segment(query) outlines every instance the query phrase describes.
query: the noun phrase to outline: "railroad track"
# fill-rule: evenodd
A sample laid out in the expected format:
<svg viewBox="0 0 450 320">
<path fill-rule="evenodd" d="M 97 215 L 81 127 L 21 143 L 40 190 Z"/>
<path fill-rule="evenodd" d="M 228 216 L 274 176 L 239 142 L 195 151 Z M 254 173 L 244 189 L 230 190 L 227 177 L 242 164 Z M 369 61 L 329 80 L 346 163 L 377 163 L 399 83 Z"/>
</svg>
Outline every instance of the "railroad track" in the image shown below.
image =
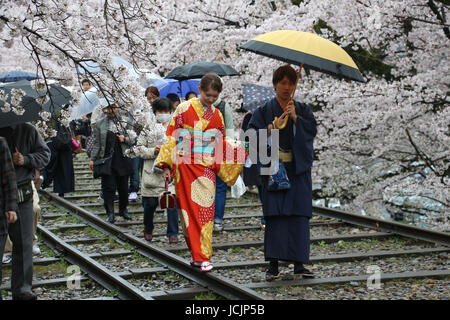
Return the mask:
<svg viewBox="0 0 450 320">
<path fill-rule="evenodd" d="M 140 202 L 130 203 L 129 210 L 133 218 L 132 222 L 118 218 L 114 225 L 105 222 L 103 203 L 99 198 L 100 182 L 92 178 L 85 155 L 79 155 L 74 162 L 76 173 L 76 191 L 61 198 L 47 191 L 40 191 L 43 217 L 38 227 L 43 254 L 35 260 L 35 291 L 44 299 L 244 299 L 392 299 L 448 299 L 450 272 L 449 264 L 450 235 L 405 225 L 320 207 L 314 207 L 311 222 L 311 262 L 308 266 L 315 274 L 316 278 L 295 280 L 291 277 L 292 265 L 280 264 L 281 280 L 266 282 L 264 277 L 267 264 L 264 260 L 263 247 L 264 235 L 259 226 L 262 208 L 256 195 L 247 192 L 241 199 L 228 199 L 223 232 L 213 234 L 213 272 L 203 273 L 189 265 L 190 255 L 181 233 L 179 244 L 170 244 L 165 237 L 166 218 L 161 210 L 156 211 L 154 237 L 151 244 L 143 239 L 143 216 Z M 76 277 L 66 271 L 79 268 Z M 7 295 L 9 288 L 4 280 L 3 289 Z"/>
</svg>

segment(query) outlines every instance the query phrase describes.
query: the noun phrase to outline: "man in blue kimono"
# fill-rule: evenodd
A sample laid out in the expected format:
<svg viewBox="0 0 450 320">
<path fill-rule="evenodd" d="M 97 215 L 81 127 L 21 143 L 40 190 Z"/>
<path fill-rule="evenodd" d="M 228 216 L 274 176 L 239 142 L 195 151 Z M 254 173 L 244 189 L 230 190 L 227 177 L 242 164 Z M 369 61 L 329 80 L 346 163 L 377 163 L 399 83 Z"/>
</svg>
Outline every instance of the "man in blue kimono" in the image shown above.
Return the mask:
<svg viewBox="0 0 450 320">
<path fill-rule="evenodd" d="M 285 169 L 290 185 L 289 189 L 270 191 L 268 187 L 270 175 L 265 175 L 261 169 L 265 169 L 262 163 L 260 154 L 261 150 L 258 150 L 258 166 L 260 170 L 262 185 L 261 189 L 262 195 L 263 212 L 266 223 L 264 242 L 264 252 L 266 261 L 269 261 L 269 268 L 266 274 L 266 280 L 272 280 L 279 277 L 278 260 L 294 262 L 294 276 L 313 277 L 313 274 L 302 265 L 309 262 L 310 242 L 309 220 L 312 215 L 312 190 L 311 169 L 313 161 L 313 141 L 317 132 L 315 119 L 309 105 L 291 100 L 291 95 L 296 85 L 297 76 L 295 70 L 288 64 L 277 69 L 273 75 L 273 83 L 276 93 L 276 97 L 269 101 L 254 112 L 249 124 L 249 129 L 255 129 L 260 139 L 261 130 L 266 130 L 270 141 L 273 129 L 279 129 L 279 143 L 268 142 L 268 152 L 278 153 L 278 157 Z M 278 150 L 271 150 L 271 145 L 275 146 L 279 145 Z"/>
</svg>

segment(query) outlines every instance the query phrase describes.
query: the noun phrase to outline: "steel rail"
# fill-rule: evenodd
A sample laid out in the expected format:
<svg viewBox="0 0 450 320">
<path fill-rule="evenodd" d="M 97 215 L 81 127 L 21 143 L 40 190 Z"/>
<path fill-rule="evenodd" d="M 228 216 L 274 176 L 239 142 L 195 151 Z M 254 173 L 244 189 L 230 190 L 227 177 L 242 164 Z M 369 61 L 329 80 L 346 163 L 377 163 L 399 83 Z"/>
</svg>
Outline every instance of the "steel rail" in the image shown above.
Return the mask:
<svg viewBox="0 0 450 320">
<path fill-rule="evenodd" d="M 346 241 L 355 241 L 367 238 L 385 238 L 398 235 L 390 233 L 384 232 L 377 232 L 375 233 L 369 233 L 351 234 L 332 236 L 327 236 L 313 237 L 309 239 L 311 243 L 321 242 L 328 243 L 337 242 L 341 240 Z M 213 249 L 227 249 L 235 247 L 259 247 L 264 245 L 264 241 L 260 240 L 256 240 L 254 241 L 248 241 L 232 242 L 213 244 Z M 169 251 L 179 251 L 188 249 L 186 245 L 176 246 L 166 249 Z"/>
<path fill-rule="evenodd" d="M 450 246 L 450 233 L 439 232 L 395 222 L 387 221 L 377 218 L 350 213 L 340 210 L 316 206 L 313 206 L 313 214 L 316 214 L 327 217 L 334 218 L 356 225 L 370 228 L 379 231 L 390 232 L 407 237 L 434 243 L 446 246 Z"/>
<path fill-rule="evenodd" d="M 44 190 L 39 190 L 39 192 L 48 198 L 53 200 L 69 210 L 75 212 L 83 218 L 104 230 L 109 234 L 138 248 L 138 252 L 159 263 L 165 266 L 188 279 L 195 282 L 201 286 L 205 287 L 219 295 L 232 300 L 257 300 L 266 299 L 265 297 L 250 289 L 212 272 L 204 273 L 197 268 L 192 267 L 186 260 L 168 251 L 151 244 L 149 244 L 134 236 L 123 232 L 120 228 L 105 221 L 85 209 L 74 204 L 64 199 Z"/>
<path fill-rule="evenodd" d="M 342 262 L 364 260 L 374 258 L 379 258 L 400 257 L 406 255 L 418 256 L 432 254 L 449 252 L 450 248 L 446 247 L 440 247 L 436 248 L 413 249 L 403 250 L 393 250 L 369 251 L 362 253 L 350 253 L 338 254 L 322 255 L 310 256 L 310 263 L 317 263 L 333 261 L 336 262 Z M 248 261 L 243 261 L 219 263 L 215 264 L 215 267 L 219 269 L 232 268 L 241 268 L 267 266 L 270 263 L 268 261 L 260 260 L 252 260 Z M 280 261 L 280 265 L 287 265 L 292 262 L 286 262 Z"/>
<path fill-rule="evenodd" d="M 76 248 L 66 243 L 66 242 L 43 226 L 38 225 L 38 229 L 45 242 L 52 248 L 65 254 L 67 261 L 75 265 L 77 265 L 95 281 L 102 285 L 104 287 L 110 290 L 119 289 L 119 296 L 121 299 L 140 300 L 152 300 L 152 298 L 136 287 L 101 264 L 96 261 L 88 255 L 80 251 Z"/>
<path fill-rule="evenodd" d="M 268 282 L 264 282 L 245 284 L 249 288 L 255 289 L 280 287 L 301 286 L 307 286 L 329 284 L 335 284 L 351 282 L 356 282 L 367 281 L 370 275 L 334 277 L 312 279 L 292 280 L 285 280 Z M 389 273 L 381 273 L 381 280 L 386 281 L 406 279 L 417 278 L 437 278 L 450 276 L 450 270 L 423 270 L 425 271 L 411 272 Z"/>
</svg>

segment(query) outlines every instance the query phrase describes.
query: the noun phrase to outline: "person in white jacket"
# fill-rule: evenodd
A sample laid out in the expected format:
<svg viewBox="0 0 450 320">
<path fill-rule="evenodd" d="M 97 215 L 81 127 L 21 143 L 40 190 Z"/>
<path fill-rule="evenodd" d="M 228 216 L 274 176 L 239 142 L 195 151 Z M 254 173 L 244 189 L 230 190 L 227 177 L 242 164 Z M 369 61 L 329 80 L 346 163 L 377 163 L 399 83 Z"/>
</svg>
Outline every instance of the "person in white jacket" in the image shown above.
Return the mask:
<svg viewBox="0 0 450 320">
<path fill-rule="evenodd" d="M 143 159 L 143 168 L 141 182 L 141 187 L 142 203 L 144 210 L 144 237 L 147 241 L 151 241 L 153 237 L 153 232 L 154 226 L 153 221 L 155 211 L 159 204 L 159 195 L 165 191 L 165 183 L 161 173 L 153 172 L 153 164 L 160 150 L 160 146 L 154 145 L 146 135 L 147 130 L 144 128 L 138 138 L 136 146 L 136 155 Z M 155 114 L 157 122 L 163 124 L 166 128 L 171 119 L 172 105 L 170 100 L 166 98 L 156 98 L 152 104 L 152 109 Z M 178 243 L 178 227 L 179 221 L 177 209 L 166 209 L 167 219 L 167 235 L 170 243 Z M 169 184 L 169 191 L 173 194 L 175 194 L 173 183 Z"/>
</svg>

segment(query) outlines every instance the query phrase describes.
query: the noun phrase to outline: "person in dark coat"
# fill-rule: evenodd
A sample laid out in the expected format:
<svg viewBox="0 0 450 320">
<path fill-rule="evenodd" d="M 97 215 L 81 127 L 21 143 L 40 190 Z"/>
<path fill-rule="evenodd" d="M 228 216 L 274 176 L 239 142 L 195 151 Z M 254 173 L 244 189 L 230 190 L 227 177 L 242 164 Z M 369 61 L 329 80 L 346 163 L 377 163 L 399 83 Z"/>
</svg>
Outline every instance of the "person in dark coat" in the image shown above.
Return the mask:
<svg viewBox="0 0 450 320">
<path fill-rule="evenodd" d="M 41 174 L 44 178 L 41 188 L 44 189 L 48 187 L 53 182 L 53 192 L 58 194 L 59 196 L 63 197 L 65 193 L 73 192 L 75 189 L 75 182 L 73 162 L 71 135 L 70 130 L 62 125 L 58 125 L 57 128 L 58 132 L 56 137 L 52 138 L 47 144 L 51 152 L 51 156 L 49 164 L 41 172 Z M 65 131 L 69 138 L 67 141 L 55 141 L 58 139 L 62 140 L 57 136 L 61 131 Z"/>
<path fill-rule="evenodd" d="M 8 145 L 6 139 L 0 136 L 0 259 L 3 255 L 3 254 L 8 233 L 8 224 L 17 222 L 17 213 L 18 209 L 17 198 L 18 195 L 14 167 Z M 2 281 L 2 264 L 0 261 L 0 285 Z M 0 290 L 0 300 L 2 300 L 2 295 Z"/>
<path fill-rule="evenodd" d="M 42 168 L 46 166 L 50 159 L 50 151 L 36 128 L 30 124 L 23 123 L 3 128 L 0 128 L 0 136 L 5 137 L 7 141 L 14 165 L 17 184 L 18 196 L 18 209 L 17 213 L 18 219 L 15 223 L 10 225 L 8 232 L 13 245 L 12 252 L 12 261 L 11 288 L 13 300 L 35 300 L 38 298 L 32 292 L 33 268 L 33 256 L 32 252 L 33 242 L 33 230 L 34 222 L 32 181 L 36 179 L 36 169 Z"/>
<path fill-rule="evenodd" d="M 119 215 L 128 220 L 132 220 L 127 210 L 128 203 L 128 180 L 133 171 L 131 159 L 125 156 L 125 150 L 134 144 L 135 138 L 130 138 L 127 132 L 133 128 L 131 120 L 126 117 L 122 117 L 119 113 L 118 105 L 114 102 L 110 103 L 105 99 L 101 99 L 103 102 L 103 110 L 107 116 L 99 120 L 94 127 L 94 147 L 91 154 L 91 160 L 89 164 L 90 171 L 94 171 L 94 161 L 112 156 L 111 165 L 111 174 L 101 176 L 101 187 L 104 200 L 104 205 L 107 215 L 106 221 L 110 223 L 115 223 L 114 202 L 114 197 L 117 189 L 119 196 Z"/>
<path fill-rule="evenodd" d="M 312 273 L 304 267 L 303 263 L 309 263 L 310 242 L 309 221 L 312 215 L 312 192 L 311 169 L 313 161 L 313 141 L 317 132 L 315 119 L 310 107 L 306 104 L 291 100 L 291 94 L 295 88 L 297 75 L 294 69 L 288 64 L 277 69 L 273 75 L 273 84 L 276 91 L 276 97 L 269 101 L 254 112 L 248 127 L 256 130 L 259 138 L 259 130 L 266 129 L 270 140 L 273 129 L 279 129 L 279 150 L 270 150 L 270 145 L 278 145 L 272 141 L 268 143 L 269 152 L 277 152 L 279 159 L 285 167 L 290 186 L 289 190 L 268 191 L 269 175 L 261 175 L 261 196 L 264 216 L 266 222 L 264 244 L 265 259 L 270 262 L 266 276 L 268 280 L 279 277 L 278 264 L 279 260 L 294 262 L 294 277 L 298 275 L 312 277 Z M 262 164 L 258 158 L 258 164 L 261 174 Z"/>
</svg>

